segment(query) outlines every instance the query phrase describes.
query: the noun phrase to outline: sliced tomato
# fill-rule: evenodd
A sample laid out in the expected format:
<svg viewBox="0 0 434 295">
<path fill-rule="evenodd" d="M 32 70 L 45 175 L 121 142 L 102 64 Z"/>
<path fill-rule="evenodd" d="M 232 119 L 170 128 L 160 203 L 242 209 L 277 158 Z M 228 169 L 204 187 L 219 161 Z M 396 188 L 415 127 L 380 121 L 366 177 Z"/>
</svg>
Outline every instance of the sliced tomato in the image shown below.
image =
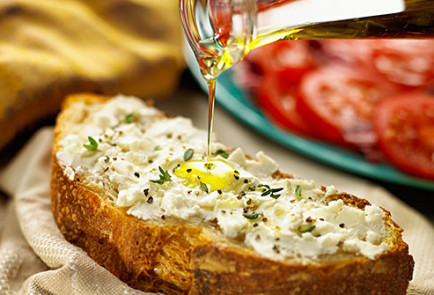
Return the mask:
<svg viewBox="0 0 434 295">
<path fill-rule="evenodd" d="M 300 86 L 297 101 L 297 109 L 303 118 L 318 137 L 328 140 L 335 143 L 353 146 L 362 147 L 375 144 L 375 135 L 372 129 L 371 119 L 375 106 L 386 96 L 393 94 L 397 91 L 396 87 L 372 73 L 353 67 L 335 66 L 321 68 L 306 75 L 303 79 Z"/>
<path fill-rule="evenodd" d="M 372 62 L 369 59 L 371 58 L 372 52 L 379 44 L 380 40 L 357 40 L 335 39 L 328 40 L 324 40 L 320 41 L 321 51 L 325 63 L 327 64 L 342 63 L 355 66 L 362 67 L 367 64 Z"/>
<path fill-rule="evenodd" d="M 284 40 L 258 48 L 252 51 L 246 56 L 246 60 L 250 63 L 266 76 L 269 73 L 277 73 L 278 80 L 282 87 L 287 87 L 296 84 L 301 80 L 302 76 L 316 67 L 316 62 L 308 41 L 304 40 Z"/>
<path fill-rule="evenodd" d="M 415 92 L 389 98 L 380 103 L 376 110 L 374 118 L 374 124 L 375 130 L 378 136 L 378 143 L 381 150 L 389 160 L 403 171 L 425 178 L 434 179 L 434 95 L 423 92 Z"/>
<path fill-rule="evenodd" d="M 296 109 L 296 98 L 295 96 L 296 90 L 294 86 L 283 89 L 280 84 L 278 74 L 270 73 L 264 77 L 257 90 L 257 103 L 265 112 L 270 119 L 282 128 L 302 134 L 307 135 L 311 133 L 308 127 L 297 112 Z"/>
<path fill-rule="evenodd" d="M 389 40 L 380 40 L 372 50 L 371 56 L 369 59 L 373 63 L 373 67 L 380 73 L 389 80 L 400 85 L 407 87 L 423 87 L 427 85 L 429 81 L 434 80 L 434 39 L 413 40 L 407 39 L 393 39 Z"/>
<path fill-rule="evenodd" d="M 386 79 L 407 88 L 424 87 L 430 81 L 434 79 L 434 39 L 379 39 L 377 40 L 326 40 L 321 42 L 322 52 L 327 60 L 333 62 L 341 62 L 371 69 L 379 73 Z"/>
</svg>

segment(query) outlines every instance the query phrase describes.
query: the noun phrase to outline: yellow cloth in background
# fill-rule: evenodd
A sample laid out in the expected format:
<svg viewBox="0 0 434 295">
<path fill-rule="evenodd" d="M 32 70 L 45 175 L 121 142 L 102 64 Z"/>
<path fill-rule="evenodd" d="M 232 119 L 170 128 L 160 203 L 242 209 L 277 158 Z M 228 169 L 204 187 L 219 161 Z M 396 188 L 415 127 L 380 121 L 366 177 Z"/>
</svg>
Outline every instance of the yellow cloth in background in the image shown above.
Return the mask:
<svg viewBox="0 0 434 295">
<path fill-rule="evenodd" d="M 119 93 L 144 97 L 164 96 L 173 92 L 176 88 L 179 75 L 183 67 L 181 48 L 181 25 L 178 7 L 178 0 L 101 0 L 2 0 L 0 7 L 0 151 L 18 133 L 26 127 L 55 114 L 58 110 L 61 102 L 67 94 L 78 92 L 94 92 L 111 95 Z"/>
</svg>

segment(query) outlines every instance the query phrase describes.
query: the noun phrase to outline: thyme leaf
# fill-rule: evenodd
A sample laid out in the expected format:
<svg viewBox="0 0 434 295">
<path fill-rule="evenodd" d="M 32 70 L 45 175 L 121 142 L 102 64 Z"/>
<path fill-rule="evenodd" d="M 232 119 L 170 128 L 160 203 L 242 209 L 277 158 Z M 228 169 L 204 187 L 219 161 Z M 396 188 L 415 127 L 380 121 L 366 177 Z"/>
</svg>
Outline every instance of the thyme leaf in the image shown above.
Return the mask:
<svg viewBox="0 0 434 295">
<path fill-rule="evenodd" d="M 229 156 L 229 154 L 225 151 L 221 149 L 218 149 L 214 154 L 214 155 L 219 156 L 219 155 L 224 158 L 227 159 Z"/>
<path fill-rule="evenodd" d="M 315 229 L 316 225 L 311 225 L 307 227 L 303 227 L 299 229 L 300 233 L 304 233 L 311 232 Z"/>
<path fill-rule="evenodd" d="M 301 197 L 302 195 L 302 189 L 300 185 L 297 185 L 295 192 L 296 196 Z"/>
<path fill-rule="evenodd" d="M 125 118 L 125 123 L 129 124 L 133 122 L 133 113 L 130 113 L 126 115 Z"/>
<path fill-rule="evenodd" d="M 257 219 L 260 215 L 259 213 L 243 213 L 243 216 L 248 219 L 253 220 Z"/>
<path fill-rule="evenodd" d="M 184 161 L 188 161 L 189 160 L 193 157 L 194 151 L 194 149 L 190 148 L 186 150 L 183 157 L 184 159 Z"/>
<path fill-rule="evenodd" d="M 89 144 L 83 144 L 83 145 L 87 150 L 92 151 L 97 151 L 98 149 L 98 144 L 96 140 L 90 136 L 88 136 Z"/>
<path fill-rule="evenodd" d="M 209 193 L 209 191 L 208 187 L 205 183 L 201 182 L 200 183 L 200 187 L 204 192 Z"/>
</svg>

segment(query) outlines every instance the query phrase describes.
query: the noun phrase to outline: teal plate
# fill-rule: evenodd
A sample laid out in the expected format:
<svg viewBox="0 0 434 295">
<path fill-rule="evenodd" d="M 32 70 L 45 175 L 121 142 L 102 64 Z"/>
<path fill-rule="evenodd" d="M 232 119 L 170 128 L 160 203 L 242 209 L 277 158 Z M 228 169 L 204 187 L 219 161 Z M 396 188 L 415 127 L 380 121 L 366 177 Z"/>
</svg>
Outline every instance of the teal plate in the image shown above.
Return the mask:
<svg viewBox="0 0 434 295">
<path fill-rule="evenodd" d="M 373 164 L 369 162 L 361 155 L 334 145 L 321 142 L 311 139 L 304 138 L 280 129 L 271 123 L 251 101 L 246 93 L 233 82 L 231 71 L 226 71 L 221 74 L 217 80 L 216 100 L 234 116 L 255 130 L 277 142 L 297 152 L 322 162 L 362 176 L 397 184 L 430 190 L 434 190 L 434 181 L 427 180 L 411 176 L 400 171 L 389 165 L 381 163 L 377 164 Z M 185 50 L 186 60 L 188 66 L 191 72 L 203 90 L 207 92 L 208 88 L 206 83 L 202 77 L 195 59 L 190 51 Z"/>
</svg>

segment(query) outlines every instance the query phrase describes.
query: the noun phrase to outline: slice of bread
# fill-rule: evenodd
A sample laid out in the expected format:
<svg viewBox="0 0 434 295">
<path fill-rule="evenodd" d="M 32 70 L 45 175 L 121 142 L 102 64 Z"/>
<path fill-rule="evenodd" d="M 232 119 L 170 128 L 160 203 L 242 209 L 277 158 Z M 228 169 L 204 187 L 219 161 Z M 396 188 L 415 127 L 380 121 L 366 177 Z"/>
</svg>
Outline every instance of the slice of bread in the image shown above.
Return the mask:
<svg viewBox="0 0 434 295">
<path fill-rule="evenodd" d="M 118 97 L 111 99 L 88 94 L 67 97 L 56 123 L 52 165 L 52 209 L 57 225 L 68 240 L 84 249 L 94 260 L 132 287 L 146 291 L 161 291 L 168 294 L 405 294 L 412 275 L 414 262 L 401 238 L 402 229 L 393 222 L 389 212 L 372 205 L 368 201 L 343 193 L 339 193 L 332 187 L 322 187 L 277 171 L 277 164 L 260 152 L 255 160 L 244 156 L 239 149 L 230 151 L 221 144 L 214 143 L 213 157 L 235 169 L 229 178 L 203 178 L 195 182 L 183 176 L 183 165 L 205 156 L 205 133 L 192 127 L 187 119 L 171 118 L 134 98 Z"/>
</svg>

